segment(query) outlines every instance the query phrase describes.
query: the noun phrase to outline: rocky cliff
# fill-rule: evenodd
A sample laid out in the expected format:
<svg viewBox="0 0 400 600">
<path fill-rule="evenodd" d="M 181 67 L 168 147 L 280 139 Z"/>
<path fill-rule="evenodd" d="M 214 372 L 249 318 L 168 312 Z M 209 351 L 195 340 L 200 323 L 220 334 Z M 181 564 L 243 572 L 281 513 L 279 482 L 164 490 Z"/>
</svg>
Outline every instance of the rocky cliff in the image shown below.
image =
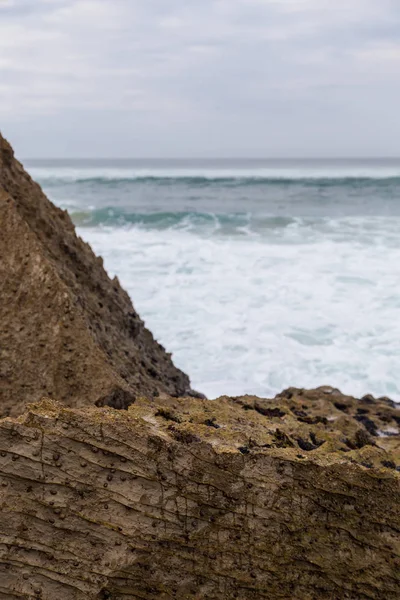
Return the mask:
<svg viewBox="0 0 400 600">
<path fill-rule="evenodd" d="M 117 280 L 111 281 L 88 245 L 78 238 L 67 214 L 52 205 L 15 159 L 8 143 L 0 136 L 0 412 L 4 418 L 0 419 L 0 599 L 83 600 L 397 600 L 400 596 L 400 410 L 390 399 L 367 396 L 358 401 L 330 387 L 309 391 L 292 388 L 269 400 L 252 397 L 221 398 L 213 402 L 180 396 L 191 393 L 188 377 L 174 367 L 170 357 L 145 328 Z"/>
<path fill-rule="evenodd" d="M 189 378 L 174 366 L 169 355 L 153 338 L 134 309 L 129 298 L 116 279 L 110 280 L 103 267 L 102 259 L 95 256 L 90 247 L 79 238 L 67 213 L 55 207 L 14 157 L 12 149 L 6 140 L 0 137 L 0 416 L 20 414 L 27 402 L 49 394 L 70 406 L 109 405 L 119 408 L 127 407 L 138 394 L 152 397 L 164 392 L 175 397 L 190 393 Z"/>
<path fill-rule="evenodd" d="M 400 424 L 400 412 L 389 401 L 367 398 L 360 402 L 327 388 L 310 392 L 291 390 L 271 401 L 252 398 L 222 398 L 215 402 L 196 400 L 137 401 L 127 412 L 110 409 L 68 409 L 49 400 L 32 406 L 22 418 L 0 420 L 0 598 L 148 600 L 190 599 L 291 600 L 397 600 L 400 596 L 400 437 L 393 434 Z"/>
</svg>

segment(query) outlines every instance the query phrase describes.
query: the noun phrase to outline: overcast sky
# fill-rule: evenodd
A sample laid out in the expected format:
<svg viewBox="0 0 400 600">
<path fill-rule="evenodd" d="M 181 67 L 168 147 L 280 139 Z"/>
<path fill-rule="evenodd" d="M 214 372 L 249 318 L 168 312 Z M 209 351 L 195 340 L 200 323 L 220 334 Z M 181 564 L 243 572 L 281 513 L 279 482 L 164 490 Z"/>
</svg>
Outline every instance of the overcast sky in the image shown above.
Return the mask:
<svg viewBox="0 0 400 600">
<path fill-rule="evenodd" d="M 134 157 L 243 156 L 247 157 L 306 156 L 400 156 L 400 0 L 0 0 L 0 127 L 22 157 Z"/>
</svg>

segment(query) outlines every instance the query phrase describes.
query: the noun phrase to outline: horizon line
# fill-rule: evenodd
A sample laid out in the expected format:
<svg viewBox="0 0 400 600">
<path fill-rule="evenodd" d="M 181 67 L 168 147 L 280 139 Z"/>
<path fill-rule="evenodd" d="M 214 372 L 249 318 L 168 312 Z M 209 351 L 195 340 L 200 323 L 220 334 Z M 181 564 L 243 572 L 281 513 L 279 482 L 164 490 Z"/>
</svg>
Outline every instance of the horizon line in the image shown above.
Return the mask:
<svg viewBox="0 0 400 600">
<path fill-rule="evenodd" d="M 62 156 L 52 157 L 45 156 L 37 157 L 25 157 L 18 159 L 22 161 L 37 161 L 41 160 L 52 161 L 83 161 L 87 160 L 100 161 L 121 161 L 138 160 L 143 161 L 147 160 L 160 161 L 192 161 L 196 160 L 207 161 L 318 161 L 339 160 L 343 161 L 366 160 L 400 160 L 400 155 L 388 155 L 386 156 L 322 156 L 317 157 L 313 156 L 286 156 L 240 157 L 230 156 L 218 157 L 212 156 L 208 157 L 204 156 L 182 157 L 177 156 L 171 157 L 132 156 L 120 157 L 100 156 L 102 157 L 88 156 L 83 157 L 81 156 L 76 157 L 68 156 L 60 157 Z"/>
</svg>

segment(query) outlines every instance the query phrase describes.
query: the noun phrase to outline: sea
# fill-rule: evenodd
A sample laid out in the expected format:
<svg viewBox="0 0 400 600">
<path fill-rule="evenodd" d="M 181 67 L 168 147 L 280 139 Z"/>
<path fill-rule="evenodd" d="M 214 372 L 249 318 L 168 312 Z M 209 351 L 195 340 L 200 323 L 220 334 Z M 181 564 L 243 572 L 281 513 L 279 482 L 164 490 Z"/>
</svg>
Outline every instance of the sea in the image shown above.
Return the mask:
<svg viewBox="0 0 400 600">
<path fill-rule="evenodd" d="M 108 274 L 118 276 L 148 328 L 173 355 L 174 363 L 190 375 L 192 386 L 212 398 L 222 395 L 256 394 L 267 398 L 290 386 L 309 387 L 329 385 L 359 397 L 368 393 L 400 400 L 400 160 L 26 160 L 25 165 L 53 202 L 69 211 L 79 235 L 103 256 Z"/>
</svg>

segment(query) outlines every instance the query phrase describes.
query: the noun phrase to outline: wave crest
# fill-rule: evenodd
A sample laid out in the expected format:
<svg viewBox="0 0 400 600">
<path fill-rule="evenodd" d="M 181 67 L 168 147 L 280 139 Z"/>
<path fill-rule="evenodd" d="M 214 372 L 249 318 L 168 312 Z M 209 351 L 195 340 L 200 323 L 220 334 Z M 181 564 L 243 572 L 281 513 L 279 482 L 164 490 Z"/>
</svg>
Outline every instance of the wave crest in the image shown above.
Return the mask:
<svg viewBox="0 0 400 600">
<path fill-rule="evenodd" d="M 117 208 L 108 207 L 86 211 L 70 211 L 70 216 L 76 225 L 87 227 L 123 227 L 136 226 L 146 229 L 175 229 L 200 230 L 204 228 L 211 228 L 233 233 L 249 227 L 268 229 L 282 229 L 295 223 L 299 220 L 293 217 L 277 216 L 261 216 L 255 217 L 248 213 L 220 214 L 200 212 L 166 212 L 144 213 L 133 213 Z"/>
<path fill-rule="evenodd" d="M 314 176 L 308 177 L 282 177 L 274 176 L 270 177 L 256 176 L 241 176 L 227 177 L 206 175 L 208 176 L 146 176 L 136 175 L 120 177 L 116 177 L 109 175 L 99 177 L 66 175 L 62 176 L 37 177 L 39 182 L 47 187 L 66 185 L 72 185 L 103 186 L 112 187 L 123 185 L 151 184 L 161 186 L 172 186 L 178 185 L 192 187 L 222 186 L 226 187 L 269 186 L 296 186 L 324 188 L 347 186 L 357 187 L 372 186 L 385 186 L 400 185 L 400 176 L 380 177 L 367 176 L 323 177 Z"/>
</svg>

